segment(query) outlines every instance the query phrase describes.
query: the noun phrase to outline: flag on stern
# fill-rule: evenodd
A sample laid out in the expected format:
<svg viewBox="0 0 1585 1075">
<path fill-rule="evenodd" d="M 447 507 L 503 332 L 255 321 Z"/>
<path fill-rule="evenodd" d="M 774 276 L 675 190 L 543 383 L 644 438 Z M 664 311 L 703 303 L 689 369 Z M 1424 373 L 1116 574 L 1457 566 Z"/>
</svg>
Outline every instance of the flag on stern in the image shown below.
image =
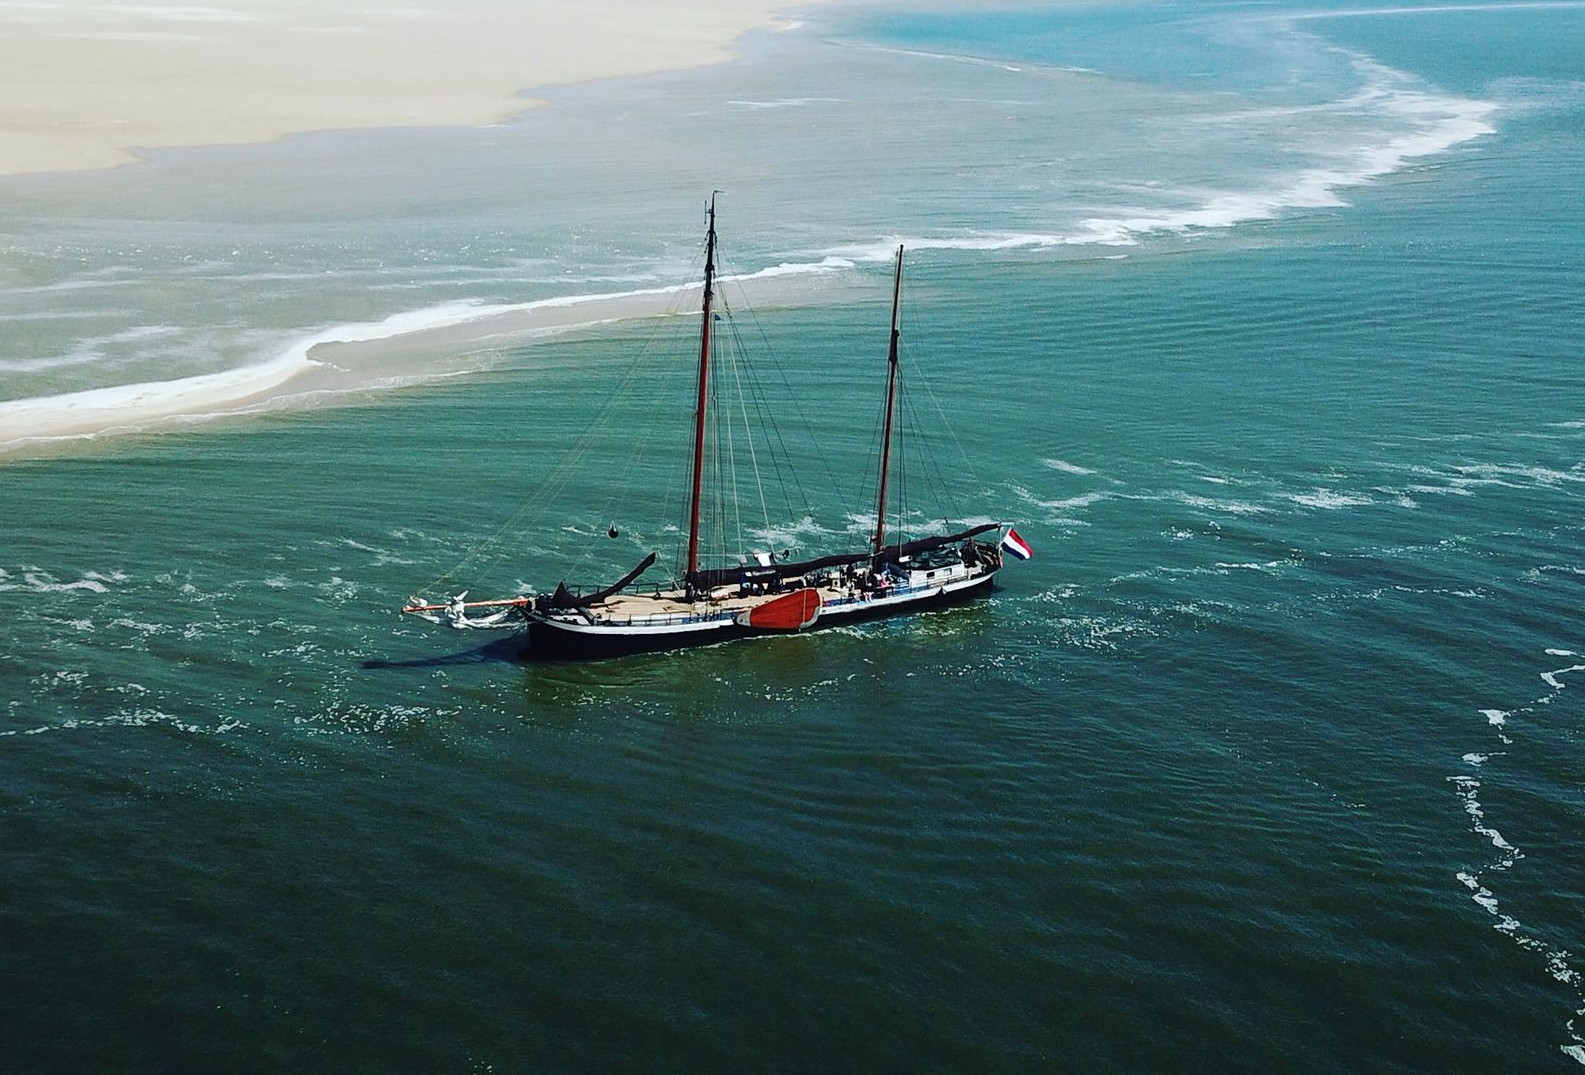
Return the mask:
<svg viewBox="0 0 1585 1075">
<path fill-rule="evenodd" d="M 1010 528 L 1000 543 L 1002 548 L 1019 560 L 1029 560 L 1032 556 L 1032 550 L 1029 544 L 1012 528 Z"/>
</svg>

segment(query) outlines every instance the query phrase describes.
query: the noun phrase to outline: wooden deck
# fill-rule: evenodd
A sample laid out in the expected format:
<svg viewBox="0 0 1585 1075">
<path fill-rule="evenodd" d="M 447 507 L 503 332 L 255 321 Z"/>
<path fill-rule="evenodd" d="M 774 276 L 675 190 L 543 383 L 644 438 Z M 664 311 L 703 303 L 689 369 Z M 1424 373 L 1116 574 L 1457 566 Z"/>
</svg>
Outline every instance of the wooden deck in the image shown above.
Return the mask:
<svg viewBox="0 0 1585 1075">
<path fill-rule="evenodd" d="M 777 593 L 722 597 L 714 600 L 689 602 L 679 590 L 645 594 L 622 593 L 588 607 L 587 611 L 593 618 L 610 622 L 639 621 L 659 617 L 692 617 L 732 615 L 769 602 L 792 591 L 783 590 Z M 827 585 L 815 587 L 824 604 L 852 597 L 856 593 L 847 588 Z"/>
</svg>

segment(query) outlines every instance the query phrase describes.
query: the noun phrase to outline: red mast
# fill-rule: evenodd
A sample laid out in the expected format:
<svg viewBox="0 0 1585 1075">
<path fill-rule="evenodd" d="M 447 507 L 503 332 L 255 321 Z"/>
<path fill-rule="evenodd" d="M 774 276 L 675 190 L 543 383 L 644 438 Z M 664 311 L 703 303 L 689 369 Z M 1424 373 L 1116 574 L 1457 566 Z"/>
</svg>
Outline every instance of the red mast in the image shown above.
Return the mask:
<svg viewBox="0 0 1585 1075">
<path fill-rule="evenodd" d="M 899 245 L 896 258 L 891 330 L 888 356 L 889 370 L 883 434 L 883 446 L 879 479 L 879 487 L 876 529 L 873 540 L 875 556 L 879 556 L 883 549 L 888 481 L 898 365 L 899 323 L 899 306 L 903 260 L 903 246 Z"/>
<path fill-rule="evenodd" d="M 692 480 L 692 493 L 687 565 L 684 581 L 690 585 L 697 572 L 697 563 L 701 506 L 706 404 L 710 350 L 711 308 L 716 237 L 714 196 L 713 192 L 708 212 L 707 246 L 703 292 L 701 337 Z"/>
</svg>

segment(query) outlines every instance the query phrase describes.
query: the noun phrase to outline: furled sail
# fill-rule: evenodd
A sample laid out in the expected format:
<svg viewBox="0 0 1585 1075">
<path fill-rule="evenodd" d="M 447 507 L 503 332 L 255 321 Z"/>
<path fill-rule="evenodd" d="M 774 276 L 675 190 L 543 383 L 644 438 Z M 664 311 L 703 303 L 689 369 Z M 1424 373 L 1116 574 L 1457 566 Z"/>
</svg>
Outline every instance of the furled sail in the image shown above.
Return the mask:
<svg viewBox="0 0 1585 1075">
<path fill-rule="evenodd" d="M 823 568 L 847 565 L 862 562 L 871 558 L 868 553 L 830 555 L 806 561 L 782 563 L 737 565 L 727 568 L 695 571 L 689 580 L 698 589 L 709 589 L 748 582 L 767 582 L 787 578 L 799 577 Z"/>
<path fill-rule="evenodd" d="M 613 596 L 630 584 L 656 562 L 657 554 L 652 551 L 632 570 L 612 585 L 590 594 L 578 596 L 569 591 L 564 581 L 558 584 L 557 588 L 547 601 L 551 609 L 570 609 L 587 607 Z"/>
<path fill-rule="evenodd" d="M 959 543 L 986 532 L 1000 528 L 1000 522 L 981 525 L 952 535 L 922 538 L 887 547 L 879 555 L 880 559 L 887 561 L 895 561 L 904 556 L 909 556 Z"/>
</svg>

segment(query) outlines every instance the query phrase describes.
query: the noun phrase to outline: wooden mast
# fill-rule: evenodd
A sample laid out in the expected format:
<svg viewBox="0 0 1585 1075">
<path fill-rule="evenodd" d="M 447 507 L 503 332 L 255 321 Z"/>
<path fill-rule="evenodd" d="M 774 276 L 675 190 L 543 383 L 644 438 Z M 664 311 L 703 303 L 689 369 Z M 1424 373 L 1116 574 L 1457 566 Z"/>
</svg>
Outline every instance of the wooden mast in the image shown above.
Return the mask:
<svg viewBox="0 0 1585 1075">
<path fill-rule="evenodd" d="M 690 588 L 697 573 L 699 534 L 701 507 L 705 428 L 712 313 L 711 309 L 716 237 L 715 228 L 715 209 L 713 192 L 708 211 L 707 245 L 703 291 L 701 337 L 696 411 L 689 535 L 686 572 L 683 579 Z"/>
<path fill-rule="evenodd" d="M 873 540 L 875 556 L 879 557 L 884 547 L 886 507 L 897 377 L 898 373 L 899 311 L 903 261 L 903 246 L 899 245 L 896 258 L 891 328 L 888 357 L 889 370 L 884 420 L 883 443 L 880 470 L 876 529 Z"/>
</svg>

